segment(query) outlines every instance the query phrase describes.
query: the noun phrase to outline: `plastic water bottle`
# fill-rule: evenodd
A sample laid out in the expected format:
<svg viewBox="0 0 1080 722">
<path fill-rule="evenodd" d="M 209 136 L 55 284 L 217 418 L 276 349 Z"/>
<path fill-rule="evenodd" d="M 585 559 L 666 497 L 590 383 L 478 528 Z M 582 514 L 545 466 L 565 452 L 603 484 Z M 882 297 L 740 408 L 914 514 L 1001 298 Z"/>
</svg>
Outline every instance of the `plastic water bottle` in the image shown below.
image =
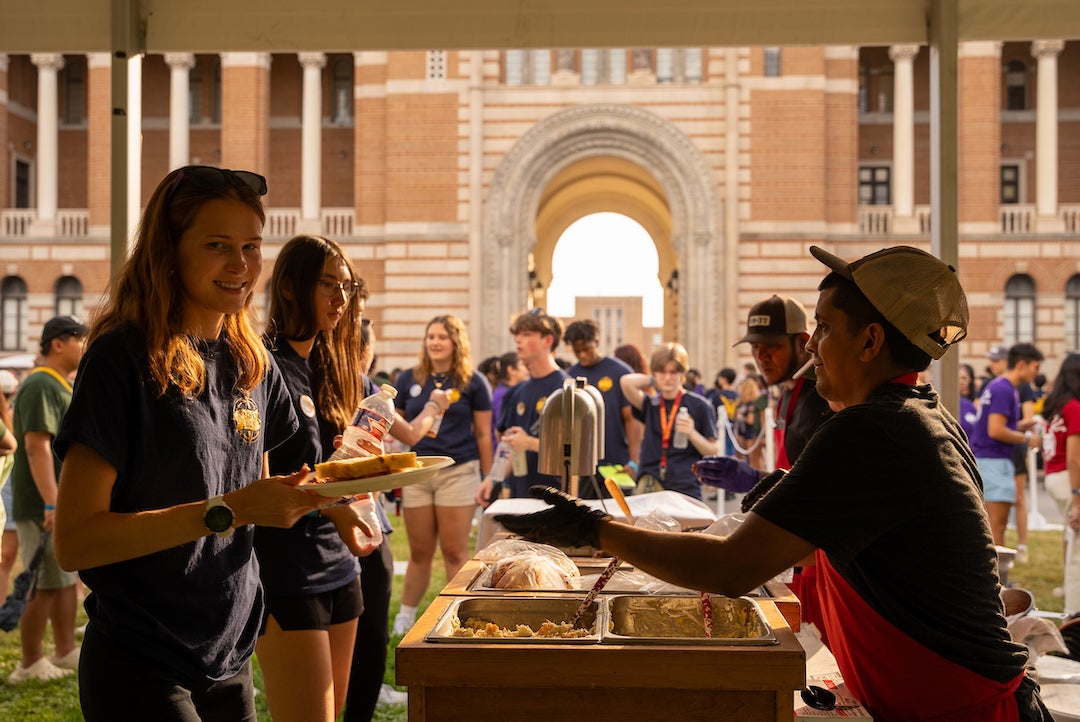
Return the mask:
<svg viewBox="0 0 1080 722">
<path fill-rule="evenodd" d="M 496 449 L 490 473 L 491 478 L 496 482 L 501 482 L 505 480 L 508 474 L 510 465 L 510 459 L 512 454 L 512 450 L 508 443 L 504 441 L 500 441 Z"/>
<path fill-rule="evenodd" d="M 333 461 L 343 459 L 383 454 L 383 440 L 394 421 L 394 408 L 393 401 L 397 393 L 396 388 L 388 384 L 383 384 L 378 392 L 367 397 L 359 405 L 350 426 L 344 430 L 342 443 L 329 459 Z"/>
<path fill-rule="evenodd" d="M 437 437 L 444 417 L 444 412 L 440 410 L 434 417 L 431 425 L 427 433 L 427 437 L 433 438 Z"/>
<path fill-rule="evenodd" d="M 513 451 L 511 457 L 512 472 L 514 476 L 520 477 L 524 477 L 528 475 L 528 469 L 526 453 L 525 451 Z"/>
<path fill-rule="evenodd" d="M 688 437 L 686 433 L 681 431 L 675 430 L 672 440 L 672 447 L 676 449 L 685 449 L 688 445 Z M 678 424 L 679 420 L 689 417 L 689 410 L 683 405 L 679 410 L 676 417 L 676 424 Z"/>
</svg>

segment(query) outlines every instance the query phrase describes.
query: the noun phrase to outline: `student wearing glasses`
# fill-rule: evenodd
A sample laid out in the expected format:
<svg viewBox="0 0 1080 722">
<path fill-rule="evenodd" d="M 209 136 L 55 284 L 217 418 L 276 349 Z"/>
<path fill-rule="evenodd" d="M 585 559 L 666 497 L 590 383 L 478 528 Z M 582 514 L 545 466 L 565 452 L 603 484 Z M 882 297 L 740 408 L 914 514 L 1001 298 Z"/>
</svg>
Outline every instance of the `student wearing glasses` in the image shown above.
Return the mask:
<svg viewBox="0 0 1080 722">
<path fill-rule="evenodd" d="M 275 720 L 335 720 L 345 704 L 358 619 L 364 606 L 357 557 L 371 554 L 376 548 L 355 504 L 339 504 L 301 518 L 292 528 L 258 527 L 254 542 L 267 603 L 256 650 L 265 681 L 268 707 Z M 289 473 L 306 464 L 309 468 L 331 456 L 335 438 L 349 423 L 364 394 L 363 375 L 358 359 L 361 346 L 362 285 L 349 258 L 336 242 L 319 236 L 301 235 L 287 242 L 277 258 L 270 286 L 270 312 L 265 342 L 282 372 L 301 430 L 269 453 L 270 473 Z"/>
<path fill-rule="evenodd" d="M 539 474 L 538 467 L 540 413 L 548 396 L 561 387 L 565 379 L 571 377 L 555 363 L 554 351 L 560 343 L 563 331 L 561 323 L 539 307 L 517 316 L 509 327 L 514 339 L 518 357 L 530 374 L 530 378 L 511 388 L 506 394 L 496 429 L 500 439 L 508 442 L 514 453 L 525 453 L 527 472 L 524 476 L 510 474 L 503 483 L 510 498 L 527 497 L 529 487 L 538 483 L 560 489 L 562 482 L 559 476 Z M 487 507 L 492 499 L 494 483 L 490 476 L 484 479 L 477 493 L 477 502 Z"/>
<path fill-rule="evenodd" d="M 265 178 L 250 172 L 191 166 L 171 171 L 156 188 L 146 206 L 132 253 L 111 285 L 109 297 L 91 326 L 72 401 L 53 448 L 63 460 L 54 526 L 56 556 L 63 569 L 79 570 L 91 591 L 85 603 L 89 619 L 78 669 L 82 712 L 87 721 L 125 719 L 256 720 L 250 658 L 263 616 L 263 598 L 253 546 L 254 525 L 288 528 L 306 514 L 334 501 L 296 487 L 309 475 L 305 468 L 285 476 L 268 477 L 264 454 L 287 440 L 299 426 L 282 376 L 250 322 L 249 309 L 262 266 Z"/>
</svg>

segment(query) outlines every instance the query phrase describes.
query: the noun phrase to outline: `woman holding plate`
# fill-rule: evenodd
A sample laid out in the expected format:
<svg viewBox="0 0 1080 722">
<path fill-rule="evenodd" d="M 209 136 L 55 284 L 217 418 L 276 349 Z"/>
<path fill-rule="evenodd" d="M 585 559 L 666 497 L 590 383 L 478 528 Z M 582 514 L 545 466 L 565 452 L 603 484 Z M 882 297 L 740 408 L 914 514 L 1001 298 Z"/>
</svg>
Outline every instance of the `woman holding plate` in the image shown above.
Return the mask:
<svg viewBox="0 0 1080 722">
<path fill-rule="evenodd" d="M 361 515 L 368 503 L 344 503 L 307 515 L 290 529 L 257 529 L 254 541 L 268 604 L 256 650 L 265 681 L 268 705 L 274 720 L 335 720 L 345 703 L 357 624 L 363 605 L 357 557 L 368 555 L 378 547 Z M 270 286 L 270 314 L 266 342 L 284 376 L 300 425 L 300 431 L 269 454 L 270 472 L 314 465 L 332 454 L 335 437 L 346 427 L 365 392 L 360 363 L 362 302 L 361 284 L 350 260 L 338 244 L 324 237 L 304 235 L 291 239 L 280 251 Z M 429 410 L 424 420 L 429 426 L 435 412 Z"/>
<path fill-rule="evenodd" d="M 418 363 L 414 368 L 403 371 L 398 378 L 396 403 L 403 416 L 414 420 L 433 407 L 432 395 L 440 391 L 449 393 L 450 403 L 435 433 L 430 433 L 412 445 L 418 455 L 438 455 L 451 457 L 456 465 L 440 472 L 433 480 L 403 488 L 402 498 L 410 555 L 405 576 L 401 609 L 395 618 L 393 634 L 404 634 L 414 621 L 417 608 L 429 585 L 436 544 L 441 548 L 449 581 L 469 559 L 469 533 L 476 508 L 475 497 L 483 475 L 488 474 L 492 462 L 491 423 L 491 389 L 485 376 L 473 368 L 468 336 L 464 323 L 453 315 L 439 315 L 428 323 Z"/>
</svg>

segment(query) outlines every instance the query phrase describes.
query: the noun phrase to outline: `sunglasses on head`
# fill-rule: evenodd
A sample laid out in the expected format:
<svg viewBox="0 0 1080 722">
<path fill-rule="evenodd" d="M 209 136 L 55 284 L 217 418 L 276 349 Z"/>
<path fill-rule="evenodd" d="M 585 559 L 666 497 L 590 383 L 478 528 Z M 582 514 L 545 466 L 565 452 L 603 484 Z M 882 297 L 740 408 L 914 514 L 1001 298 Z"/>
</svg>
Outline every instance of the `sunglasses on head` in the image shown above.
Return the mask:
<svg viewBox="0 0 1080 722">
<path fill-rule="evenodd" d="M 551 318 L 542 307 L 535 307 L 529 311 L 527 315 L 530 317 L 538 319 L 545 327 L 550 334 L 553 327 Z"/>
<path fill-rule="evenodd" d="M 181 183 L 185 181 L 200 189 L 207 190 L 222 190 L 228 187 L 247 187 L 260 196 L 266 195 L 268 189 L 265 177 L 250 171 L 242 170 L 234 170 L 209 166 L 187 166 L 178 170 L 172 183 L 166 193 L 165 200 L 169 200 Z"/>
</svg>

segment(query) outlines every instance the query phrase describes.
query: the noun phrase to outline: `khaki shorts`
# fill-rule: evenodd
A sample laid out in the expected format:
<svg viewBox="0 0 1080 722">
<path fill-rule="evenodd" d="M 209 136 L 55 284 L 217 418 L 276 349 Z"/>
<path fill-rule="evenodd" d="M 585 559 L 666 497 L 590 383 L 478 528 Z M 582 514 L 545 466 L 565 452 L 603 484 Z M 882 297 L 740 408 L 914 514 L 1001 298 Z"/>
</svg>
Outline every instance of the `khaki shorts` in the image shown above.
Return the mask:
<svg viewBox="0 0 1080 722">
<path fill-rule="evenodd" d="M 453 507 L 458 506 L 473 506 L 477 503 L 475 498 L 481 481 L 480 464 L 478 460 L 452 465 L 440 471 L 430 480 L 402 488 L 402 507 L 407 508 L 417 508 L 427 506 Z"/>
<path fill-rule="evenodd" d="M 52 536 L 49 538 L 42 560 L 37 584 L 38 588 L 47 590 L 67 588 L 76 585 L 77 577 L 76 572 L 68 572 L 61 569 L 55 559 Z M 42 530 L 38 522 L 32 521 L 17 521 L 16 526 L 19 543 L 20 555 L 24 568 L 28 568 L 40 541 Z"/>
</svg>

